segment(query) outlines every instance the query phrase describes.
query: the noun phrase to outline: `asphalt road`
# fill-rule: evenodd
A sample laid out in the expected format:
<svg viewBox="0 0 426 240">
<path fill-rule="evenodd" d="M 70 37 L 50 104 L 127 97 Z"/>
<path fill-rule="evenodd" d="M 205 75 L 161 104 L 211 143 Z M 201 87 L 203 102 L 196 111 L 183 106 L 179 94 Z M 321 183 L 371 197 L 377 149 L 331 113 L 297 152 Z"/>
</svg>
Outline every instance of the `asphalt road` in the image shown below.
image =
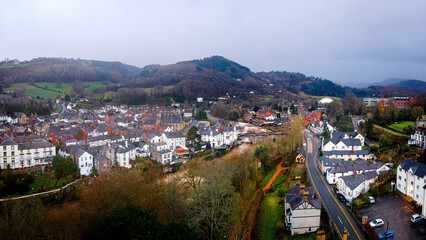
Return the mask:
<svg viewBox="0 0 426 240">
<path fill-rule="evenodd" d="M 360 130 L 358 126 L 358 124 L 357 124 L 360 119 L 358 116 L 354 116 L 356 117 L 352 117 L 352 120 L 355 130 L 361 134 L 364 138 L 364 141 L 366 145 L 371 146 L 375 144 L 375 142 L 366 138 L 365 136 Z"/>
<path fill-rule="evenodd" d="M 319 139 L 315 138 L 311 132 L 305 130 L 305 134 L 307 141 L 308 148 L 307 159 L 307 167 L 309 176 L 315 188 L 327 210 L 332 220 L 339 231 L 340 235 L 343 236 L 344 229 L 348 229 L 348 239 L 360 239 L 364 240 L 366 238 L 352 217 L 347 211 L 346 206 L 341 203 L 325 181 L 317 167 L 318 159 L 318 151 Z"/>
</svg>

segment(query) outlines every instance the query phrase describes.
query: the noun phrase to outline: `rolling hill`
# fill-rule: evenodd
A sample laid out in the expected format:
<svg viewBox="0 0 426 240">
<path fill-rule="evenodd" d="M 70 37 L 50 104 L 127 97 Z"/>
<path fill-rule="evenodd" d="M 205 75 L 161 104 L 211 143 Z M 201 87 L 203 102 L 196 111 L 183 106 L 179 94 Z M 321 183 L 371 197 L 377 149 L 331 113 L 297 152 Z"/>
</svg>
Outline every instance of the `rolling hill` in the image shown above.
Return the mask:
<svg viewBox="0 0 426 240">
<path fill-rule="evenodd" d="M 330 81 L 314 77 L 309 77 L 301 73 L 294 73 L 282 71 L 261 72 L 257 73 L 252 72 L 249 68 L 220 56 L 213 56 L 208 58 L 180 62 L 168 65 L 149 65 L 141 68 L 116 62 L 109 62 L 77 59 L 55 58 L 39 58 L 23 63 L 18 62 L 14 65 L 0 66 L 0 79 L 5 87 L 19 83 L 29 83 L 33 84 L 43 82 L 65 83 L 84 82 L 96 82 L 101 88 L 95 91 L 98 93 L 103 91 L 107 92 L 116 91 L 122 88 L 138 88 L 149 89 L 158 86 L 168 86 L 167 94 L 178 98 L 193 99 L 198 96 L 205 97 L 217 97 L 227 94 L 241 96 L 252 90 L 257 94 L 265 95 L 289 92 L 296 94 L 302 91 L 310 95 L 331 96 L 342 97 L 347 93 L 344 88 Z"/>
</svg>

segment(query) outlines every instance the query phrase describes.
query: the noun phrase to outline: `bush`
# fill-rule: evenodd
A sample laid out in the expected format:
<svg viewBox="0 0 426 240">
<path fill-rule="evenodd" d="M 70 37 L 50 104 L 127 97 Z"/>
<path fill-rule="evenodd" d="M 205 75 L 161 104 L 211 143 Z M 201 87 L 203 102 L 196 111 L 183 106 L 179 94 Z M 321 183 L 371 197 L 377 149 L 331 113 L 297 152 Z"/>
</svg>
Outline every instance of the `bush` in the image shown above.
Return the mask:
<svg viewBox="0 0 426 240">
<path fill-rule="evenodd" d="M 370 147 L 370 151 L 374 153 L 376 153 L 378 151 L 379 147 L 377 145 L 373 145 Z"/>
<path fill-rule="evenodd" d="M 24 179 L 24 183 L 28 184 L 28 185 L 33 183 L 34 182 L 34 178 L 31 174 L 27 174 Z"/>
<path fill-rule="evenodd" d="M 278 196 L 281 198 L 285 197 L 286 192 L 285 189 L 281 188 L 278 190 Z"/>
</svg>

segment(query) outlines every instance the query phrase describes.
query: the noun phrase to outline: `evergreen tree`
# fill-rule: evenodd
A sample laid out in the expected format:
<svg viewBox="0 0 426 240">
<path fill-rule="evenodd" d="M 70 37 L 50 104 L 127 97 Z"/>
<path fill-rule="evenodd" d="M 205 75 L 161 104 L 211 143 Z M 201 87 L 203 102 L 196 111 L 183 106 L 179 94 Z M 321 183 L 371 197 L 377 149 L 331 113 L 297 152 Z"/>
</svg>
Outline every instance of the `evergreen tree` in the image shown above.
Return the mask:
<svg viewBox="0 0 426 240">
<path fill-rule="evenodd" d="M 328 126 L 328 125 L 325 121 L 324 124 L 322 136 L 324 139 L 329 139 L 330 137 L 330 132 Z"/>
</svg>

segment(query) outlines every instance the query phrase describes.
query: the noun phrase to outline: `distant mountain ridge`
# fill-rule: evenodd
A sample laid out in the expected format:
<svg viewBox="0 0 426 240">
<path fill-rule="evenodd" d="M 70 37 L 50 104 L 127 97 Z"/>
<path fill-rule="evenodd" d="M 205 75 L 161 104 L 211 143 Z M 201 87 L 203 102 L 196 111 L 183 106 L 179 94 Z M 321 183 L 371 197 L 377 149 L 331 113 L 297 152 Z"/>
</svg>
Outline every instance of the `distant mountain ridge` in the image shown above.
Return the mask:
<svg viewBox="0 0 426 240">
<path fill-rule="evenodd" d="M 229 95 L 244 98 L 251 92 L 261 95 L 281 95 L 294 96 L 303 91 L 307 95 L 345 97 L 346 92 L 353 92 L 360 96 L 364 96 L 372 93 L 377 94 L 387 93 L 396 94 L 400 92 L 404 94 L 414 94 L 423 88 L 423 83 L 415 82 L 416 89 L 410 89 L 406 87 L 414 84 L 413 80 L 399 81 L 400 85 L 384 89 L 375 87 L 366 89 L 345 88 L 329 80 L 297 73 L 283 71 L 253 72 L 248 68 L 221 56 L 213 56 L 207 58 L 185 61 L 167 65 L 148 65 L 141 68 L 117 62 L 110 62 L 90 60 L 58 58 L 38 58 L 25 62 L 13 61 L 12 65 L 5 65 L 5 62 L 0 62 L 0 80 L 3 87 L 15 83 L 52 82 L 70 83 L 75 82 L 104 82 L 104 89 L 99 89 L 98 93 L 109 91 L 117 92 L 120 88 L 151 88 L 169 86 L 167 94 L 178 99 L 193 99 L 197 97 L 215 97 Z"/>
<path fill-rule="evenodd" d="M 382 81 L 369 83 L 370 82 L 352 83 L 342 83 L 343 85 L 347 85 L 352 87 L 361 88 L 367 88 L 373 86 L 394 86 L 405 87 L 414 89 L 418 89 L 419 88 L 415 88 L 420 86 L 421 88 L 424 83 L 426 86 L 426 82 L 422 80 L 414 79 L 394 78 L 389 78 Z"/>
</svg>

